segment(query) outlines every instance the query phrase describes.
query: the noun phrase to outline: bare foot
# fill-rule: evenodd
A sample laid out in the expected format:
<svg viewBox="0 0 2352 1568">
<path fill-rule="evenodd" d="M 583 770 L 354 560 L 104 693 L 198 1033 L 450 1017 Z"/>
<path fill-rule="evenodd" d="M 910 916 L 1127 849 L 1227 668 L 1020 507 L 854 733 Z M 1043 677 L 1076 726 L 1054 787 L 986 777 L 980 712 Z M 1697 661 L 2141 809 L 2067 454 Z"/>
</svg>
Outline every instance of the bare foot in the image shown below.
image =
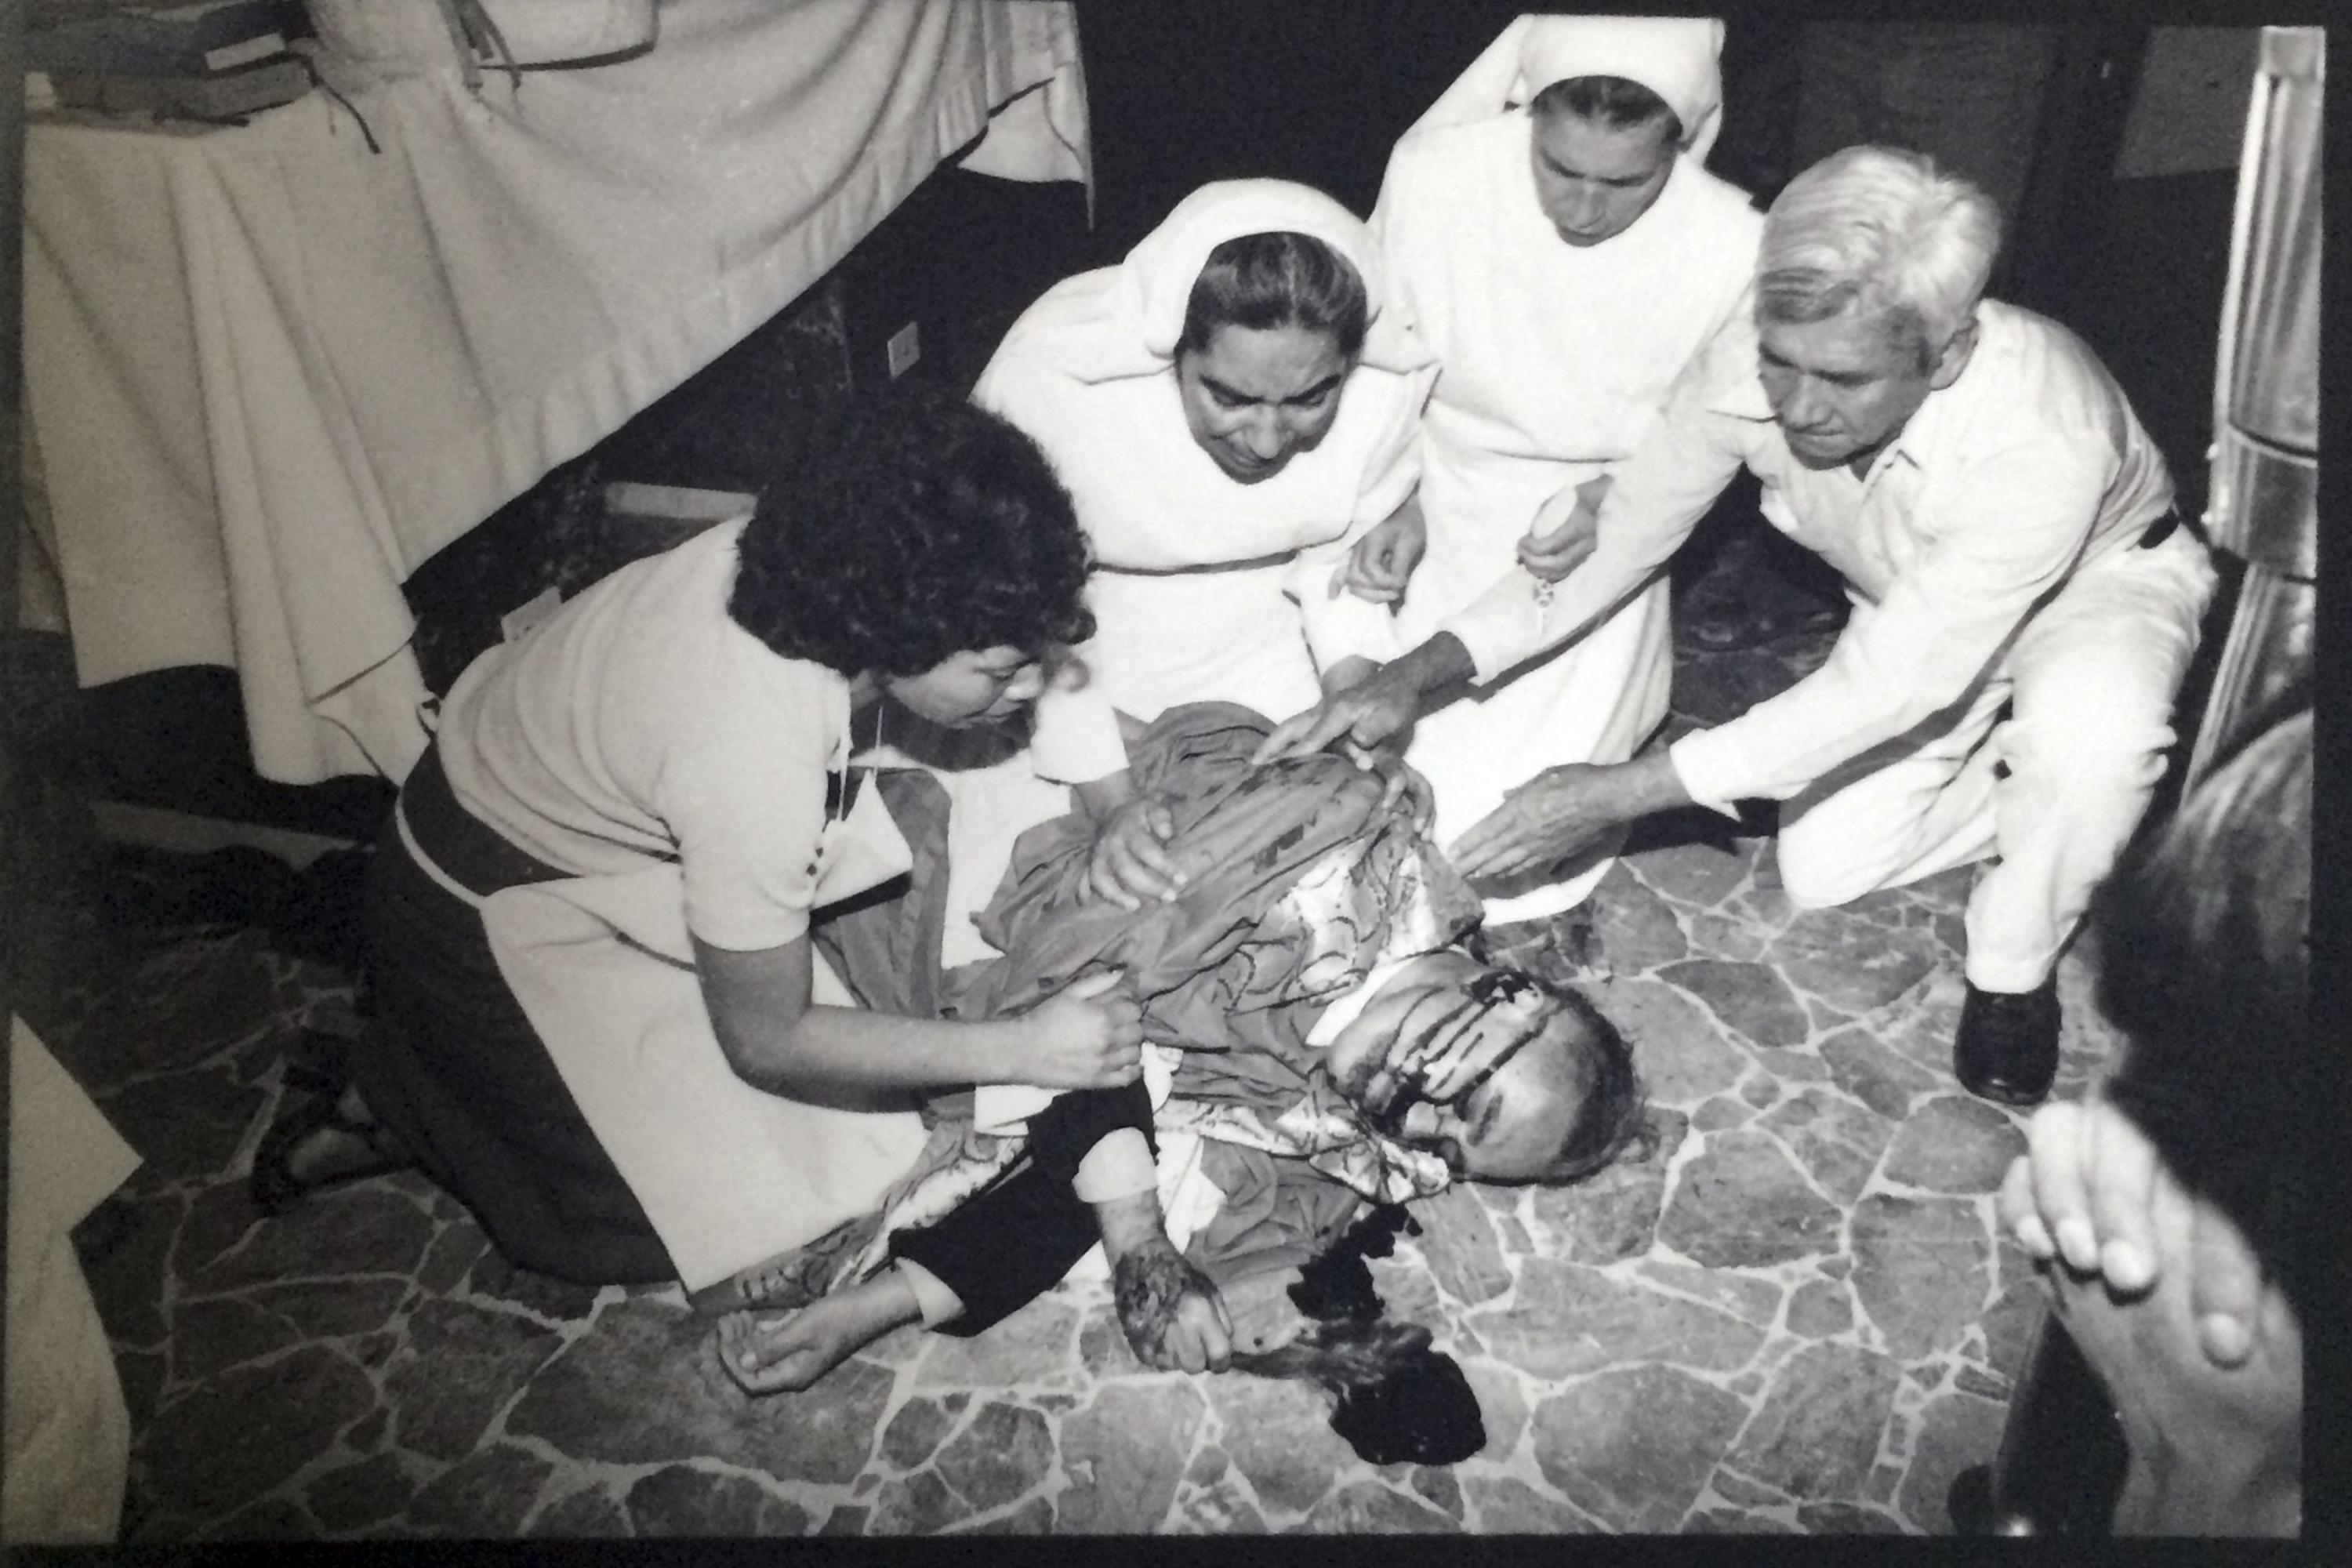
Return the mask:
<svg viewBox="0 0 2352 1568">
<path fill-rule="evenodd" d="M 782 1315 L 740 1310 L 722 1316 L 717 1328 L 721 1360 L 730 1376 L 749 1394 L 804 1390 L 854 1352 L 900 1325 L 920 1321 L 920 1309 L 911 1286 L 895 1268 L 860 1284 Z"/>
</svg>

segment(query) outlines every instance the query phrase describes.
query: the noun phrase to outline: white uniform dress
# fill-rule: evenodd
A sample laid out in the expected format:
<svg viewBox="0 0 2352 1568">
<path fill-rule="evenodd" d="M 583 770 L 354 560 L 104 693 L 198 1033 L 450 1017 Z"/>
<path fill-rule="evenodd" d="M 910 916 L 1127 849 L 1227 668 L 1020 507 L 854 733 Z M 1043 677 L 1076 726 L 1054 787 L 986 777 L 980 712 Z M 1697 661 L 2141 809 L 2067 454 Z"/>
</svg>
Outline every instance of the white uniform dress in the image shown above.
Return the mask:
<svg viewBox="0 0 2352 1568">
<path fill-rule="evenodd" d="M 1147 722 L 1180 701 L 1230 700 L 1279 720 L 1317 701 L 1318 667 L 1349 653 L 1387 658 L 1396 650 L 1388 610 L 1328 588 L 1355 539 L 1398 507 L 1414 485 L 1414 424 L 1428 385 L 1427 356 L 1384 310 L 1380 267 L 1365 225 L 1326 195 L 1286 181 L 1215 182 L 1189 195 L 1120 265 L 1063 280 L 1023 314 L 982 377 L 973 396 L 1036 439 L 1070 490 L 1099 568 L 1089 591 L 1098 632 L 1082 652 L 1092 679 L 1083 690 L 1052 690 L 1039 702 L 1035 759 L 1040 774 L 1078 784 L 1123 767 L 1112 710 Z M 1338 413 L 1325 436 L 1267 479 L 1245 485 L 1224 473 L 1189 432 L 1172 359 L 1190 293 L 1211 250 L 1226 240 L 1273 231 L 1304 233 L 1330 246 L 1364 280 L 1371 312 L 1362 354 L 1342 385 Z"/>
<path fill-rule="evenodd" d="M 1431 378 L 1426 355 L 1384 308 L 1380 268 L 1366 226 L 1329 196 L 1287 181 L 1214 182 L 1190 195 L 1118 265 L 1064 279 L 1025 311 L 1001 345 L 972 395 L 1036 439 L 1070 490 L 1098 567 L 1088 589 L 1098 631 L 1080 653 L 1089 676 L 1083 689 L 1049 690 L 1039 701 L 1031 754 L 981 772 L 940 775 L 952 803 L 947 962 L 986 956 L 968 921 L 992 889 L 1018 831 L 1067 809 L 1067 790 L 1040 782 L 1087 783 L 1126 767 L 1116 712 L 1147 722 L 1175 703 L 1214 700 L 1239 702 L 1277 720 L 1311 706 L 1321 694 L 1318 670 L 1351 653 L 1385 661 L 1401 652 L 1390 608 L 1329 590 L 1354 542 L 1411 494 L 1417 475 L 1415 423 Z M 1361 356 L 1342 384 L 1339 409 L 1325 437 L 1264 480 L 1245 485 L 1227 476 L 1189 433 L 1172 360 L 1190 293 L 1211 250 L 1230 238 L 1272 232 L 1300 232 L 1327 243 L 1363 278 L 1371 312 Z"/>
<path fill-rule="evenodd" d="M 1445 620 L 1506 575 L 1532 597 L 1540 584 L 1517 565 L 1516 550 L 1543 501 L 1622 462 L 1654 423 L 1675 378 L 1738 307 L 1753 271 L 1762 220 L 1745 194 L 1680 154 L 1654 205 L 1624 232 L 1593 247 L 1562 242 L 1539 206 L 1530 163 L 1531 120 L 1524 109 L 1416 130 L 1397 144 L 1373 218 L 1394 306 L 1406 312 L 1441 368 L 1422 424 L 1421 498 L 1429 547 L 1405 597 L 1398 629 L 1407 647 L 1444 628 Z M 1432 711 L 1419 722 L 1408 758 L 1435 786 L 1438 841 L 1449 844 L 1501 804 L 1505 793 L 1549 765 L 1627 759 L 1664 718 L 1673 667 L 1666 587 L 1660 580 L 1579 644 Z M 1606 869 L 1606 858 L 1577 868 L 1565 879 L 1488 899 L 1489 923 L 1552 914 L 1581 899 Z"/>
</svg>

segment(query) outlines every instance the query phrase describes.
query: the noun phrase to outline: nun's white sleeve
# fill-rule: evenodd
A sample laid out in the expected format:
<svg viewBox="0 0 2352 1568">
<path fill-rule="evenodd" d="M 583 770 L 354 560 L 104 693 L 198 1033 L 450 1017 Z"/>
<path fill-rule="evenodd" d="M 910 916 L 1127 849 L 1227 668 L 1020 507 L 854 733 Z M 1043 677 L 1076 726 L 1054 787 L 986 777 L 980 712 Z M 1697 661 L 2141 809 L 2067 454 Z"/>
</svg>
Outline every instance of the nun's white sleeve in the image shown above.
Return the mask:
<svg viewBox="0 0 2352 1568">
<path fill-rule="evenodd" d="M 1741 402 L 1727 376 L 1753 377 L 1751 348 L 1744 371 L 1734 353 L 1705 353 L 1678 383 L 1663 415 L 1615 475 L 1601 506 L 1594 553 L 1546 594 L 1534 575 L 1515 565 L 1475 600 L 1442 622 L 1436 630 L 1456 636 L 1471 657 L 1476 682 L 1485 683 L 1534 656 L 1580 637 L 1667 563 L 1739 468 L 1754 443 L 1770 432 L 1770 421 L 1727 411 Z"/>
<path fill-rule="evenodd" d="M 1434 377 L 1433 368 L 1397 373 L 1366 367 L 1356 372 L 1343 395 L 1377 400 L 1380 413 L 1352 518 L 1339 538 L 1302 550 L 1285 579 L 1285 592 L 1299 605 L 1303 633 L 1318 672 L 1345 658 L 1360 656 L 1383 664 L 1405 651 L 1398 643 L 1393 612 L 1389 605 L 1365 600 L 1338 585 L 1354 545 L 1416 491 L 1421 470 L 1420 413 Z"/>
</svg>

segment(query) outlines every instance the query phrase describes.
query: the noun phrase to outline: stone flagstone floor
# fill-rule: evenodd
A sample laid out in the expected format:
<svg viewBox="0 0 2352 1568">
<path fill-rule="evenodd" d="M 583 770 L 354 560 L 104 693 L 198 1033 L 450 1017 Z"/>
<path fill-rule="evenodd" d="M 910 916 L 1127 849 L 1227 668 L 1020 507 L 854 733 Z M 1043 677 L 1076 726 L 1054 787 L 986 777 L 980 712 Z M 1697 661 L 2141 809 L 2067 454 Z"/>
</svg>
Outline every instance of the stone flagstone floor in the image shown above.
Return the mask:
<svg viewBox="0 0 2352 1568">
<path fill-rule="evenodd" d="M 1145 1372 L 1128 1354 L 1101 1284 L 1069 1284 L 972 1342 L 900 1331 L 805 1394 L 751 1401 L 735 1391 L 676 1289 L 577 1289 L 505 1266 L 459 1205 L 413 1174 L 362 1183 L 270 1222 L 254 1214 L 242 1176 L 282 1090 L 286 1047 L 299 1029 L 355 1030 L 348 975 L 276 951 L 257 929 L 114 934 L 87 921 L 74 942 L 73 982 L 38 1026 L 147 1162 L 81 1237 L 136 1430 L 123 1539 L 887 1534 L 945 1532 L 1556 1531 L 1943 1532 L 1954 1475 L 1990 1458 L 2038 1310 L 2025 1255 L 1995 1236 L 1991 1194 L 2021 1141 L 2017 1117 L 1959 1092 L 1947 1066 L 1958 1003 L 1964 870 L 1831 912 L 1796 913 L 1774 883 L 1769 839 L 1728 836 L 1634 852 L 1603 883 L 1583 958 L 1595 998 L 1633 1037 L 1662 1132 L 1654 1155 L 1565 1192 L 1463 1186 L 1427 1205 L 1372 1276 L 1393 1314 L 1429 1325 L 1478 1392 L 1489 1442 L 1449 1468 L 1367 1466 L 1327 1426 L 1327 1397 L 1307 1384 Z M 1675 703 L 1685 721 L 1722 718 L 1821 658 L 1820 636 L 1760 653 L 1684 658 Z M 2060 1094 L 2079 1093 L 2111 1044 L 2089 1001 L 2091 957 L 2080 950 L 2060 970 L 2067 1018 Z M 1564 963 L 1553 932 L 1522 927 L 1514 949 L 1531 963 Z"/>
</svg>

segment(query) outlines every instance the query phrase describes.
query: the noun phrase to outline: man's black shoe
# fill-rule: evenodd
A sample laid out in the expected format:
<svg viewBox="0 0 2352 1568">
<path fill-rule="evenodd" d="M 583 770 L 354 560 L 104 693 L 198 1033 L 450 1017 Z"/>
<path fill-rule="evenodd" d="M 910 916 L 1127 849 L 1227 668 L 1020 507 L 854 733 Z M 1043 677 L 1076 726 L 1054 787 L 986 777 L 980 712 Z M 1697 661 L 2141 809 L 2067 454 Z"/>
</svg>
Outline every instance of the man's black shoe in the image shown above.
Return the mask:
<svg viewBox="0 0 2352 1568">
<path fill-rule="evenodd" d="M 1957 1036 L 1954 1057 L 1955 1072 L 1964 1088 L 1981 1098 L 2015 1106 L 2037 1105 L 2047 1094 L 2056 1073 L 2059 1053 L 2060 1008 L 2053 977 L 2033 991 L 2021 994 L 1989 992 L 1969 984 Z"/>
</svg>

